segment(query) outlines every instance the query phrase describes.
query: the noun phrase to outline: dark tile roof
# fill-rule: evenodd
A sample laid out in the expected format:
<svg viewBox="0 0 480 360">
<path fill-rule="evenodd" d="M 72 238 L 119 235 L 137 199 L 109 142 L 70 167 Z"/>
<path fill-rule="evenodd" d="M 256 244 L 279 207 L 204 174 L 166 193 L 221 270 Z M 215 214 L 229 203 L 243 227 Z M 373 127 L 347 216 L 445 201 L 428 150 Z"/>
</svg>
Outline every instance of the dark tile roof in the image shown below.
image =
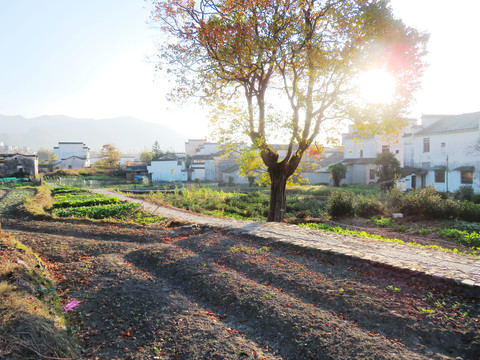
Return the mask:
<svg viewBox="0 0 480 360">
<path fill-rule="evenodd" d="M 440 119 L 429 126 L 418 132 L 414 136 L 434 134 L 438 133 L 463 131 L 474 130 L 479 130 L 480 112 L 476 112 L 474 113 L 470 113 L 458 115 L 446 115 L 440 116 L 439 115 Z"/>
<path fill-rule="evenodd" d="M 351 165 L 366 164 L 370 164 L 375 162 L 376 158 L 354 158 L 352 159 L 344 159 L 342 162 L 346 165 Z"/>
</svg>

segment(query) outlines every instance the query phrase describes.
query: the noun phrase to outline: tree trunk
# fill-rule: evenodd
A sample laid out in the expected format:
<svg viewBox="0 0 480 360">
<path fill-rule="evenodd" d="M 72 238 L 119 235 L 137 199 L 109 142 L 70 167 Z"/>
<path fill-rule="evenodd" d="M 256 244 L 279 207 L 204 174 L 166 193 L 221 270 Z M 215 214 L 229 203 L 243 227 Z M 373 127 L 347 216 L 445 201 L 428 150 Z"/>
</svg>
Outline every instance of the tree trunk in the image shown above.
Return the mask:
<svg viewBox="0 0 480 360">
<path fill-rule="evenodd" d="M 267 221 L 272 222 L 282 222 L 284 218 L 286 210 L 286 183 L 288 178 L 287 169 L 281 165 L 277 167 L 271 168 L 268 169 L 271 181 L 270 206 Z"/>
</svg>

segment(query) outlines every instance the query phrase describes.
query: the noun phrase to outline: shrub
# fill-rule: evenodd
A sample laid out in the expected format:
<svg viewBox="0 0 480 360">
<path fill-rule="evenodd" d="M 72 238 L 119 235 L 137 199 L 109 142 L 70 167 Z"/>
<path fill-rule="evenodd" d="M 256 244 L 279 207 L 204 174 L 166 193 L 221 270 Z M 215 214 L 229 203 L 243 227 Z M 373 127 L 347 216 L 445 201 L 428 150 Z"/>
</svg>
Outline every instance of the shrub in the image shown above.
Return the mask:
<svg viewBox="0 0 480 360">
<path fill-rule="evenodd" d="M 466 231 L 470 233 L 471 232 L 476 232 L 480 233 L 480 223 L 475 223 L 464 221 L 460 221 L 456 220 L 458 221 L 447 222 L 447 227 L 451 229 L 456 229 Z"/>
<path fill-rule="evenodd" d="M 454 192 L 454 198 L 455 200 L 466 201 L 474 202 L 476 200 L 476 196 L 474 190 L 472 186 L 468 185 L 469 186 L 464 186 L 460 187 L 457 191 Z"/>
<path fill-rule="evenodd" d="M 430 209 L 427 209 L 426 214 L 431 217 L 438 219 L 447 219 L 452 220 L 456 218 L 459 214 L 459 203 L 451 199 L 442 199 L 439 201 L 435 201 L 432 205 Z"/>
<path fill-rule="evenodd" d="M 354 200 L 354 212 L 356 216 L 367 218 L 378 215 L 382 215 L 384 212 L 384 208 L 381 202 L 375 199 L 369 197 L 363 196 L 356 196 Z"/>
<path fill-rule="evenodd" d="M 353 202 L 353 194 L 349 192 L 343 191 L 334 191 L 327 201 L 326 209 L 329 215 L 333 217 L 338 217 L 350 215 L 354 213 Z"/>
<path fill-rule="evenodd" d="M 347 172 L 347 168 L 346 167 L 343 163 L 340 162 L 338 163 L 328 165 L 328 172 L 329 172 L 332 179 L 335 187 L 339 187 L 342 179 L 345 178 Z"/>
<path fill-rule="evenodd" d="M 443 199 L 441 195 L 436 191 L 434 187 L 429 186 L 424 188 L 418 189 L 404 196 L 401 209 L 402 212 L 408 215 L 431 217 L 439 219 L 455 219 L 458 214 L 458 203 L 450 199 Z"/>
<path fill-rule="evenodd" d="M 295 196 L 293 197 L 288 197 L 287 202 L 287 216 L 288 218 L 297 216 L 302 217 L 309 216 L 316 217 L 322 217 L 324 210 L 324 203 L 310 196 Z"/>
<path fill-rule="evenodd" d="M 395 187 L 385 192 L 384 198 L 385 200 L 385 206 L 392 212 L 400 212 L 404 204 L 404 194 L 397 188 Z"/>
<path fill-rule="evenodd" d="M 480 221 L 480 205 L 467 201 L 462 201 L 459 206 L 458 217 L 462 220 L 473 222 L 477 222 Z"/>
</svg>

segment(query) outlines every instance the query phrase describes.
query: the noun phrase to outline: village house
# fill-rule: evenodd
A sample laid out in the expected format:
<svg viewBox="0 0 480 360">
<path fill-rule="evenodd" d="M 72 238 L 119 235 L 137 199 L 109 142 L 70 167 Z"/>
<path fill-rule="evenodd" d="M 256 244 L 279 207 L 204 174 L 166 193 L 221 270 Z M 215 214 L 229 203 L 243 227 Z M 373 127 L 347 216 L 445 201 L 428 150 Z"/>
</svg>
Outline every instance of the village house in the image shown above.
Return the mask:
<svg viewBox="0 0 480 360">
<path fill-rule="evenodd" d="M 53 164 L 53 169 L 78 169 L 88 167 L 90 166 L 90 149 L 82 142 L 59 142 L 58 146 L 54 147 L 54 153 L 58 160 Z"/>
<path fill-rule="evenodd" d="M 185 153 L 177 153 L 173 155 L 168 155 L 156 160 L 152 160 L 150 165 L 147 166 L 147 170 L 150 175 L 153 182 L 176 182 L 187 181 L 187 173 L 185 170 Z"/>
<path fill-rule="evenodd" d="M 15 153 L 17 154 L 0 154 L 0 177 L 8 177 L 12 176 L 19 177 L 29 177 L 34 179 L 38 177 L 38 157 L 35 155 L 29 155 L 21 154 Z"/>
<path fill-rule="evenodd" d="M 218 143 L 214 143 L 201 139 L 190 139 L 185 144 L 185 153 L 177 153 L 173 155 L 169 155 L 154 161 L 148 166 L 148 170 L 151 175 L 152 181 L 156 182 L 183 181 L 195 181 L 195 180 L 219 183 L 240 184 L 248 184 L 248 180 L 239 175 L 239 165 L 238 160 L 241 154 L 241 150 L 234 151 L 228 158 L 224 158 L 225 151 Z M 302 173 L 302 177 L 307 179 L 311 184 L 326 184 L 330 183 L 328 168 L 329 164 L 341 161 L 342 157 L 342 152 L 337 149 L 329 148 L 324 151 L 321 161 L 313 156 L 306 154 L 302 161 L 311 166 L 306 166 L 306 170 Z M 274 145 L 281 156 L 286 154 L 286 145 Z"/>
<path fill-rule="evenodd" d="M 149 173 L 146 165 L 127 165 L 124 170 L 126 177 L 127 183 L 147 183 L 150 179 Z"/>
<path fill-rule="evenodd" d="M 404 152 L 404 140 L 403 136 L 415 123 L 415 119 L 409 119 L 406 127 L 393 134 L 383 135 L 376 135 L 361 137 L 357 134 L 354 127 L 350 125 L 348 133 L 342 134 L 342 142 L 344 149 L 344 158 L 342 162 L 347 168 L 347 173 L 345 178 L 341 183 L 354 184 L 367 184 L 376 183 L 378 179 L 377 174 L 377 165 L 375 165 L 375 161 L 378 154 L 384 152 L 391 152 L 400 163 L 403 164 Z"/>
<path fill-rule="evenodd" d="M 480 192 L 480 112 L 462 114 L 460 115 L 423 115 L 421 119 L 421 125 L 411 128 L 404 136 L 404 142 L 405 152 L 403 166 L 410 172 L 400 182 L 400 187 L 406 190 L 413 188 L 433 185 L 440 191 L 455 191 L 464 186 L 472 186 L 476 192 Z"/>
</svg>

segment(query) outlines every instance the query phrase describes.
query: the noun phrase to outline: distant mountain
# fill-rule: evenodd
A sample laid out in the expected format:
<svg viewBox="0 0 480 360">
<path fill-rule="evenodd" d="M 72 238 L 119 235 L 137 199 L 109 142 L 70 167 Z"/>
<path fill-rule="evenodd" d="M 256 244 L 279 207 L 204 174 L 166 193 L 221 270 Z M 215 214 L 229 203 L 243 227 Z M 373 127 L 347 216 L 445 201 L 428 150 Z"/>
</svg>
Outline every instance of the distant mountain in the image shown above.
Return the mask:
<svg viewBox="0 0 480 360">
<path fill-rule="evenodd" d="M 0 115 L 0 142 L 14 146 L 28 146 L 35 150 L 42 148 L 52 149 L 61 141 L 82 141 L 92 150 L 100 150 L 104 144 L 115 144 L 121 152 L 138 152 L 151 148 L 154 142 L 158 141 L 163 150 L 172 149 L 176 151 L 184 151 L 184 142 L 188 139 L 167 126 L 147 122 L 131 117 L 122 117 L 101 120 L 87 119 L 79 119 L 61 115 L 53 116 L 44 116 L 28 119 L 21 116 L 10 116 Z"/>
</svg>

